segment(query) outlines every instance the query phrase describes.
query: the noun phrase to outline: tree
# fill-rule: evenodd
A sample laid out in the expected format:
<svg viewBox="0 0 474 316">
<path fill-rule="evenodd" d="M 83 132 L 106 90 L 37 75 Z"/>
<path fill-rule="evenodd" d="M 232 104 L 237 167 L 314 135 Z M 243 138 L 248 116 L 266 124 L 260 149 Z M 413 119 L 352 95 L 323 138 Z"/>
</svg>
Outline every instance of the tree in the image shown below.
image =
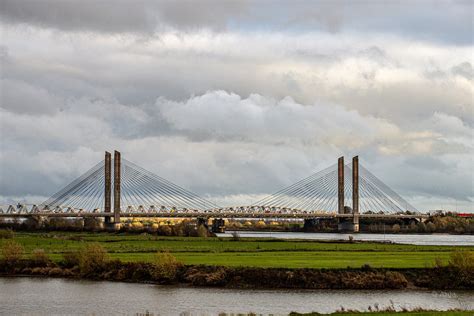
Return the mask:
<svg viewBox="0 0 474 316">
<path fill-rule="evenodd" d="M 401 229 L 399 224 L 394 224 L 392 227 L 392 232 L 394 233 L 398 233 L 400 232 L 400 228 Z"/>
<path fill-rule="evenodd" d="M 436 225 L 434 223 L 430 222 L 429 221 L 426 225 L 426 228 L 428 232 L 432 233 L 436 231 Z"/>
</svg>

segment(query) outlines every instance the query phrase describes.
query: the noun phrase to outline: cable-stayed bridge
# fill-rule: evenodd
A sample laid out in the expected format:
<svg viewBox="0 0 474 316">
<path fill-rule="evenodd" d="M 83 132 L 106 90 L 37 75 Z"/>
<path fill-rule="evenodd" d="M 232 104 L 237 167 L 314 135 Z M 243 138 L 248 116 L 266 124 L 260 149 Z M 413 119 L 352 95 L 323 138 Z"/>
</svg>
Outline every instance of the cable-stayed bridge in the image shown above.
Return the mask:
<svg viewBox="0 0 474 316">
<path fill-rule="evenodd" d="M 12 205 L 0 209 L 0 217 L 22 217 L 35 216 L 58 217 L 104 217 L 106 224 L 119 225 L 121 217 L 178 217 L 201 218 L 299 218 L 308 220 L 318 218 L 338 218 L 342 230 L 351 230 L 358 231 L 359 218 L 423 218 L 429 215 L 420 214 L 413 206 L 360 164 L 358 157 L 354 157 L 350 163 L 345 164 L 342 156 L 337 163 L 249 205 L 242 206 L 222 207 L 159 176 L 154 174 L 131 162 L 121 158 L 120 152 L 115 151 L 114 157 L 107 151 L 103 160 L 38 206 Z"/>
</svg>

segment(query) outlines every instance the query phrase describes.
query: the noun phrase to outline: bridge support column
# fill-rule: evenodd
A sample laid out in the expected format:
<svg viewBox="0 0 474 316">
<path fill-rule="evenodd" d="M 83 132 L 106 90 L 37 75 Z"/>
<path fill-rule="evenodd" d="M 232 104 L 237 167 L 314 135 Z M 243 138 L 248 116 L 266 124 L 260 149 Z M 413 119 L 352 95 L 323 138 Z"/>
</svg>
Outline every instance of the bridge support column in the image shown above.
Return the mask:
<svg viewBox="0 0 474 316">
<path fill-rule="evenodd" d="M 352 162 L 352 199 L 353 205 L 352 209 L 353 215 L 353 231 L 355 232 L 359 232 L 359 165 L 358 156 L 354 156 Z"/>
<path fill-rule="evenodd" d="M 225 223 L 224 219 L 220 218 L 214 218 L 212 222 L 211 232 L 214 233 L 224 233 L 225 231 Z"/>
<path fill-rule="evenodd" d="M 338 213 L 340 214 L 344 214 L 344 157 L 340 157 L 338 160 Z"/>
<path fill-rule="evenodd" d="M 205 228 L 209 230 L 208 218 L 202 217 L 197 217 L 197 224 L 198 226 L 203 225 Z"/>
<path fill-rule="evenodd" d="M 115 229 L 116 229 L 120 227 L 120 216 L 121 208 L 120 210 L 121 204 L 120 198 L 121 194 L 121 156 L 120 152 L 116 151 L 114 151 L 114 221 Z"/>
<path fill-rule="evenodd" d="M 111 155 L 109 152 L 105 152 L 105 162 L 104 171 L 105 169 L 104 178 L 104 211 L 106 213 L 111 213 Z M 106 216 L 105 219 L 105 224 L 108 225 L 111 223 L 111 216 Z"/>
<path fill-rule="evenodd" d="M 319 219 L 315 218 L 306 218 L 305 220 L 304 218 L 304 223 L 303 230 L 306 232 L 312 232 L 316 231 L 317 227 L 319 223 Z"/>
</svg>

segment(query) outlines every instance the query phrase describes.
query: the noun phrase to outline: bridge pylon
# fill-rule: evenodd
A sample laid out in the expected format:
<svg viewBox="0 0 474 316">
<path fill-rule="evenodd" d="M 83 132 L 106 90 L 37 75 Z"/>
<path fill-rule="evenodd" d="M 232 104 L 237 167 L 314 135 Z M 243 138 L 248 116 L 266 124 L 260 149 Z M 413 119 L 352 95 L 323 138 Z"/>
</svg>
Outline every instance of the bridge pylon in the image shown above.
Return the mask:
<svg viewBox="0 0 474 316">
<path fill-rule="evenodd" d="M 338 213 L 340 214 L 344 214 L 344 171 L 345 167 L 344 162 L 344 157 L 339 157 L 341 158 L 338 158 L 338 205 Z"/>
<path fill-rule="evenodd" d="M 121 153 L 115 150 L 114 153 L 114 224 L 120 224 L 121 201 L 120 197 L 121 195 Z"/>
<path fill-rule="evenodd" d="M 104 168 L 104 212 L 107 213 L 111 213 L 111 153 L 106 151 L 105 153 Z M 105 223 L 110 225 L 111 221 L 111 216 L 107 216 L 106 218 L 105 216 Z"/>
<path fill-rule="evenodd" d="M 344 183 L 344 171 L 345 173 L 344 157 L 340 157 L 338 160 L 338 213 L 341 214 L 352 213 L 353 217 L 351 218 L 339 218 L 338 230 L 341 231 L 359 232 L 359 163 L 358 156 L 354 156 L 352 160 L 352 208 L 344 205 L 344 196 L 345 192 Z"/>
<path fill-rule="evenodd" d="M 354 232 L 358 232 L 359 230 L 359 161 L 358 156 L 354 156 L 352 160 L 352 203 L 353 205 L 352 209 L 353 215 L 353 227 Z"/>
</svg>

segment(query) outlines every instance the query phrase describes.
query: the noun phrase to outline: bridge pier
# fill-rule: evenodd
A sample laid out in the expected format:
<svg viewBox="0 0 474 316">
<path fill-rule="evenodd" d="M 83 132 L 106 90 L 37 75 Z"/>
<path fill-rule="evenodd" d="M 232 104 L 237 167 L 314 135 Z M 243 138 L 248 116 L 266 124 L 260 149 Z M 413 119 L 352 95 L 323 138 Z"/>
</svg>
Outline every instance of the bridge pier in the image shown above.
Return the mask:
<svg viewBox="0 0 474 316">
<path fill-rule="evenodd" d="M 225 220 L 221 218 L 215 218 L 211 220 L 211 225 L 209 227 L 209 223 L 210 219 L 209 219 L 205 217 L 197 217 L 197 224 L 198 226 L 202 225 L 209 231 L 213 233 L 224 233 L 225 231 Z"/>
<path fill-rule="evenodd" d="M 209 228 L 208 219 L 204 217 L 197 217 L 197 226 L 201 226 L 201 225 L 205 227 L 205 228 L 209 230 Z"/>
<path fill-rule="evenodd" d="M 359 232 L 359 224 L 355 224 L 353 218 L 348 218 L 350 219 L 340 219 L 338 225 L 338 231 L 341 232 L 347 232 L 354 233 Z M 358 217 L 357 220 L 358 222 Z"/>
<path fill-rule="evenodd" d="M 338 214 L 352 214 L 352 217 L 343 218 L 339 218 L 338 223 L 338 232 L 359 232 L 359 169 L 358 156 L 354 156 L 352 160 L 352 208 L 344 205 L 344 171 L 345 167 L 344 162 L 344 158 L 342 157 L 338 159 Z"/>
<path fill-rule="evenodd" d="M 319 219 L 317 218 L 306 218 L 305 220 L 304 218 L 304 223 L 303 230 L 306 232 L 313 232 L 316 230 L 319 223 Z"/>
<path fill-rule="evenodd" d="M 225 231 L 225 220 L 221 218 L 216 218 L 212 220 L 211 232 L 214 233 L 224 233 Z"/>
<path fill-rule="evenodd" d="M 102 231 L 104 228 L 104 219 L 100 217 L 84 217 L 84 229 L 90 231 Z"/>
</svg>

